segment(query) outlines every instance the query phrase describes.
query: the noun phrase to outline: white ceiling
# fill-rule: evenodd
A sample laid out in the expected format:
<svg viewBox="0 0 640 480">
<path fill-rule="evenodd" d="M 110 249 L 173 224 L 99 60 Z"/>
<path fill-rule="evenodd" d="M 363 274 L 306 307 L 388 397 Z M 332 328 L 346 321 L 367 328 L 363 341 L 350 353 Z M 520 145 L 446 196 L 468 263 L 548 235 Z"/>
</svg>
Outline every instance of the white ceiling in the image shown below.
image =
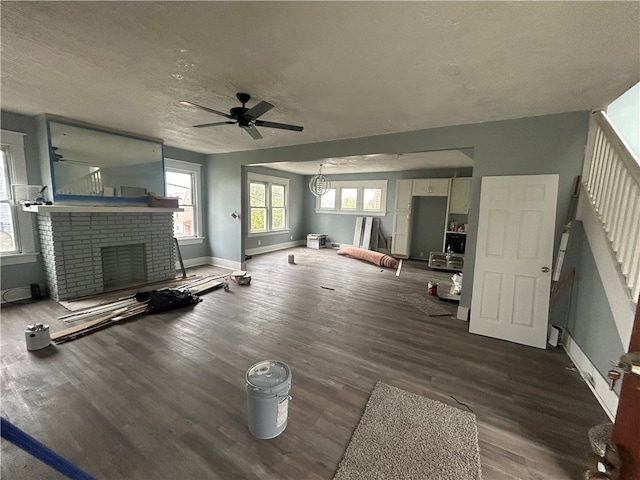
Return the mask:
<svg viewBox="0 0 640 480">
<path fill-rule="evenodd" d="M 89 2 L 1 2 L 1 108 L 26 115 L 49 113 L 163 139 L 165 144 L 203 153 L 220 153 L 360 137 L 389 133 L 604 107 L 639 80 L 640 32 L 639 2 Z M 254 140 L 234 124 L 200 129 L 191 126 L 225 119 L 178 103 L 182 99 L 223 111 L 238 105 L 235 94 L 241 90 L 254 96 L 248 106 L 263 99 L 276 106 L 260 119 L 305 126 L 302 133 L 260 127 L 264 139 Z M 391 154 L 388 166 L 398 159 Z"/>
</svg>

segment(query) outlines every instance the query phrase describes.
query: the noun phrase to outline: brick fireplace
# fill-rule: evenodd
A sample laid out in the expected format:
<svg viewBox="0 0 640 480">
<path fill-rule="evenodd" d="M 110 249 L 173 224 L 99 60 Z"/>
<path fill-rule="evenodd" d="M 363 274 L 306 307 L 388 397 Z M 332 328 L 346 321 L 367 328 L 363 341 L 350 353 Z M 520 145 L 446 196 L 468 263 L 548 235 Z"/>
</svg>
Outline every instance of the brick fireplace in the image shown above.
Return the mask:
<svg viewBox="0 0 640 480">
<path fill-rule="evenodd" d="M 37 223 L 43 260 L 50 296 L 57 301 L 101 293 L 137 283 L 158 281 L 175 277 L 175 255 L 173 235 L 173 209 L 135 207 L 69 207 L 50 206 L 37 208 Z"/>
</svg>

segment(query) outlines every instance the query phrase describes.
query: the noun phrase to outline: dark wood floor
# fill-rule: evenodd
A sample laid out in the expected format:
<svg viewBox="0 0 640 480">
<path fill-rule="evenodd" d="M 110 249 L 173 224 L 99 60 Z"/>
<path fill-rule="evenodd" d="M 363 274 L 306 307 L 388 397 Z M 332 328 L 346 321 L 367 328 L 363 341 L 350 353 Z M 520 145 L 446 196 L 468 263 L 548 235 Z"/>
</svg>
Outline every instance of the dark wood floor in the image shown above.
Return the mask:
<svg viewBox="0 0 640 480">
<path fill-rule="evenodd" d="M 593 426 L 609 420 L 577 373 L 567 368 L 571 362 L 562 349 L 540 350 L 469 334 L 467 323 L 447 316 L 429 317 L 400 298 L 400 294 L 426 293 L 426 281 L 450 276 L 429 271 L 423 263 L 406 263 L 399 278 L 392 270 L 335 255 L 335 251 L 298 248 L 256 256 L 247 263 L 252 285 L 210 292 L 194 308 L 141 317 L 63 345 L 36 352 L 27 352 L 23 333 L 28 322 L 50 323 L 52 332 L 68 326 L 55 318 L 67 311 L 50 299 L 29 305 L 1 308 L 2 415 L 91 474 L 102 479 L 332 479 L 374 385 L 378 380 L 452 405 L 465 402 L 477 415 L 483 479 L 577 479 L 588 464 L 590 449 L 586 432 Z M 244 373 L 253 363 L 265 359 L 279 359 L 291 365 L 293 377 L 288 429 L 269 442 L 254 439 L 247 430 Z M 62 477 L 3 439 L 1 474 L 6 479 L 54 479 Z M 297 264 L 288 264 L 287 256 L 293 252 Z"/>
</svg>

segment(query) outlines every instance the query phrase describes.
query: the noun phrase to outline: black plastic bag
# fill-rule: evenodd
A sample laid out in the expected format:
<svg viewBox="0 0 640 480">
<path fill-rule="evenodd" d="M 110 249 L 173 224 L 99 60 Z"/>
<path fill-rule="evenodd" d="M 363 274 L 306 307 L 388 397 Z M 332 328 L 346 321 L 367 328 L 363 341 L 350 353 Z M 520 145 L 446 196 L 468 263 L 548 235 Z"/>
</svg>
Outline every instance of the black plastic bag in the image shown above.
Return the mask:
<svg viewBox="0 0 640 480">
<path fill-rule="evenodd" d="M 148 304 L 145 313 L 156 313 L 183 307 L 196 304 L 202 300 L 196 295 L 189 292 L 190 290 L 166 289 L 154 290 L 150 292 L 141 292 L 136 295 L 136 300 L 141 301 L 145 301 L 148 297 Z"/>
</svg>

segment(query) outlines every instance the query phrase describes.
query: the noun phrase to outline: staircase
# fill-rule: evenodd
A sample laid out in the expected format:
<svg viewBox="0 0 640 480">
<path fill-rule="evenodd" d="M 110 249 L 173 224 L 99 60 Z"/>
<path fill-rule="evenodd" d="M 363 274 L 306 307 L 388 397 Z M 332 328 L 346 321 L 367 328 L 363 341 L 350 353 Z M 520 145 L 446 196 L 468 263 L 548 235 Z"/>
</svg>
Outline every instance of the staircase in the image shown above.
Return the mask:
<svg viewBox="0 0 640 480">
<path fill-rule="evenodd" d="M 604 112 L 596 112 L 592 114 L 583 177 L 584 198 L 588 199 L 599 219 L 632 301 L 636 303 L 640 290 L 640 162 L 610 122 Z"/>
<path fill-rule="evenodd" d="M 613 362 L 626 352 L 630 342 L 640 287 L 640 166 L 636 157 L 603 112 L 593 112 L 591 117 L 576 218 L 583 228 L 576 230 L 576 243 L 572 244 L 573 265 L 577 268 L 564 295 L 565 302 L 569 303 L 563 346 L 579 372 L 613 422 L 619 402 L 618 389 L 611 391 L 608 372 Z M 580 242 L 583 235 L 587 244 L 582 248 Z"/>
<path fill-rule="evenodd" d="M 82 177 L 71 184 L 58 188 L 56 193 L 62 194 L 83 195 L 103 195 L 103 188 L 100 169 L 98 169 Z"/>
</svg>

